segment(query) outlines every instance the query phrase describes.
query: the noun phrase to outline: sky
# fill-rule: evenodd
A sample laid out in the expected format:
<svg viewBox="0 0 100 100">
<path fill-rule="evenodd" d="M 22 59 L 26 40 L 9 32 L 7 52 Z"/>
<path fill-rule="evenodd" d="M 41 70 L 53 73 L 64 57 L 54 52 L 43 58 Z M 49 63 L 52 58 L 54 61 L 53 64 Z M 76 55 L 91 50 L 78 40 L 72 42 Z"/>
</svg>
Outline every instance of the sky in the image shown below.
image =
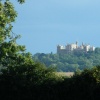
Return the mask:
<svg viewBox="0 0 100 100">
<path fill-rule="evenodd" d="M 77 40 L 79 45 L 81 45 L 82 42 L 88 44 L 92 45 L 90 46 L 100 47 L 100 0 L 26 0 L 26 1 L 24 4 L 20 5 L 17 1 L 13 1 L 14 7 L 18 14 L 18 18 L 17 16 L 16 21 L 13 25 L 14 25 L 13 32 L 22 36 L 18 41 L 18 44 L 24 45 L 26 46 L 26 50 L 27 52 L 31 52 L 32 54 L 39 53 L 52 53 L 50 52 L 56 53 L 56 47 L 59 43 L 61 45 L 65 45 L 68 43 L 75 43 Z"/>
</svg>

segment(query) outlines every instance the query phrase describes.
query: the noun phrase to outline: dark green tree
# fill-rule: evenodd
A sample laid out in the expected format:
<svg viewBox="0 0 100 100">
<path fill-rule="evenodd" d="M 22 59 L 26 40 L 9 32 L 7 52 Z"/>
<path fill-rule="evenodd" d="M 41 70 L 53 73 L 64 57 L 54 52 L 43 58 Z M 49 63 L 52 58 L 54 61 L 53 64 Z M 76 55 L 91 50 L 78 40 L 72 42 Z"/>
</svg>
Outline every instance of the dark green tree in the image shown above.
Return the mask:
<svg viewBox="0 0 100 100">
<path fill-rule="evenodd" d="M 50 68 L 47 69 L 44 64 L 36 63 L 33 61 L 31 53 L 26 53 L 25 50 L 25 46 L 19 45 L 18 45 L 16 41 L 19 37 L 19 35 L 14 34 L 12 31 L 13 26 L 12 24 L 15 20 L 17 16 L 17 12 L 15 10 L 13 5 L 10 0 L 1 0 L 0 3 L 0 57 L 1 77 L 1 82 L 3 78 L 3 82 L 9 83 L 8 85 L 10 88 L 13 84 L 14 85 L 17 87 L 18 85 L 27 86 L 24 84 L 28 84 L 30 86 L 31 84 L 35 85 L 37 84 L 41 84 L 45 81 L 48 80 L 52 80 L 55 76 L 53 72 L 55 71 Z M 19 3 L 24 3 L 25 0 L 18 0 Z M 16 81 L 17 80 L 19 81 Z"/>
</svg>

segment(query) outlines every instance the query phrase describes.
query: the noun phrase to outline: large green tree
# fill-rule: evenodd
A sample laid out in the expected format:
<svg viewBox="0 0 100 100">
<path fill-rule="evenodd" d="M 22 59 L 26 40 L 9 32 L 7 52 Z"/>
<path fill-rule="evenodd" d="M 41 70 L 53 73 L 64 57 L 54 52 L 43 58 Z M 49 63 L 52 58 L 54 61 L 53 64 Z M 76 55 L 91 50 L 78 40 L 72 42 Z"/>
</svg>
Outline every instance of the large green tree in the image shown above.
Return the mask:
<svg viewBox="0 0 100 100">
<path fill-rule="evenodd" d="M 21 58 L 22 53 L 21 55 L 21 53 L 25 51 L 25 46 L 19 45 L 16 43 L 16 41 L 20 36 L 16 34 L 12 31 L 13 25 L 12 25 L 15 20 L 17 16 L 17 12 L 15 10 L 13 4 L 9 1 L 11 0 L 0 0 L 0 67 L 5 67 L 13 65 L 15 65 L 15 62 L 20 58 Z M 25 1 L 23 0 L 18 0 L 19 3 L 23 3 Z"/>
<path fill-rule="evenodd" d="M 31 53 L 26 53 L 25 50 L 25 46 L 19 45 L 18 45 L 16 41 L 20 36 L 16 34 L 13 33 L 15 32 L 12 32 L 13 25 L 12 25 L 15 20 L 17 16 L 17 12 L 16 12 L 12 3 L 11 0 L 1 0 L 0 3 L 0 66 L 2 70 L 1 71 L 4 79 L 8 77 L 9 80 L 9 76 L 10 77 L 15 80 L 16 80 L 16 78 L 20 80 L 21 82 L 20 78 L 26 82 L 27 80 L 31 83 L 38 84 L 39 82 L 39 84 L 48 79 L 52 78 L 53 72 L 53 70 L 51 69 L 47 69 L 44 65 L 36 63 L 33 61 Z M 20 3 L 24 3 L 26 1 L 24 0 L 16 0 Z M 13 81 L 12 79 L 11 81 Z"/>
</svg>

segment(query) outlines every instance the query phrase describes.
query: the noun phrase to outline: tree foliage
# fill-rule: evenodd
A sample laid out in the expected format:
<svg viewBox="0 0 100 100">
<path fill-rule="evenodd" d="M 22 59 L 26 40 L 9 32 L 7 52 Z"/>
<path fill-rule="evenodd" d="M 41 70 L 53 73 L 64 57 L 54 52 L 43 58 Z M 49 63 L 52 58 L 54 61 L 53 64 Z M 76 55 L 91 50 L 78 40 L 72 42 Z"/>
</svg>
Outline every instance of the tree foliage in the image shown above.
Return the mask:
<svg viewBox="0 0 100 100">
<path fill-rule="evenodd" d="M 13 65 L 11 66 L 13 66 L 20 57 L 21 55 L 20 53 L 25 51 L 25 46 L 19 45 L 16 43 L 16 41 L 20 36 L 15 34 L 15 33 L 12 32 L 13 25 L 12 24 L 15 20 L 17 16 L 17 12 L 15 10 L 13 4 L 9 1 L 11 0 L 1 0 L 0 3 L 0 65 L 1 65 L 0 67 L 5 67 Z M 18 0 L 18 2 L 22 3 L 24 1 Z"/>
<path fill-rule="evenodd" d="M 47 65 L 48 66 L 56 67 L 57 69 L 57 71 L 65 71 L 63 72 L 69 71 L 73 71 L 75 72 L 77 70 L 82 70 L 86 68 L 92 68 L 93 66 L 100 65 L 100 48 L 96 48 L 96 50 L 92 52 L 86 52 L 88 53 L 82 52 L 76 52 L 69 54 L 56 54 L 50 53 L 48 54 L 38 53 L 34 55 L 33 54 L 33 58 L 35 61 L 39 61 Z"/>
<path fill-rule="evenodd" d="M 16 42 L 19 37 L 19 35 L 14 34 L 12 31 L 13 26 L 12 24 L 15 20 L 17 16 L 17 12 L 15 10 L 13 5 L 10 0 L 1 0 L 0 3 L 0 62 L 1 74 L 0 74 L 3 78 L 6 83 L 10 82 L 14 84 L 15 84 L 15 80 L 17 85 L 17 83 L 19 84 L 20 82 L 23 87 L 23 84 L 29 84 L 26 82 L 29 82 L 31 84 L 41 84 L 48 79 L 51 79 L 51 77 L 55 77 L 54 73 L 52 72 L 55 70 L 50 70 L 50 68 L 48 69 L 43 65 L 39 63 L 35 63 L 32 58 L 32 54 L 30 53 L 26 53 L 25 50 L 25 46 L 17 44 L 17 42 Z M 23 3 L 26 1 L 24 0 L 18 0 L 19 3 Z M 19 82 L 19 83 L 16 81 L 17 79 Z M 11 80 L 8 79 L 10 78 Z M 9 85 L 11 85 L 10 83 Z"/>
</svg>

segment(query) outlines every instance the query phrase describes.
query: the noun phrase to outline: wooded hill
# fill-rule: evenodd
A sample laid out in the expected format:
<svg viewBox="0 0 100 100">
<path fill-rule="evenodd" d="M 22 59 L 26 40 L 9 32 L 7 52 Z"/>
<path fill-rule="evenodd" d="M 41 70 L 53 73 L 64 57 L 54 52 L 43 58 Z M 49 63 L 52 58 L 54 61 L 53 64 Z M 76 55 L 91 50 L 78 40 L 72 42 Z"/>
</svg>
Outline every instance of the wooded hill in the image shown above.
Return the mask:
<svg viewBox="0 0 100 100">
<path fill-rule="evenodd" d="M 100 48 L 96 48 L 95 51 L 90 52 L 90 51 L 86 53 L 87 52 L 75 52 L 68 54 L 55 54 L 51 53 L 47 54 L 43 53 L 35 53 L 37 54 L 33 55 L 33 59 L 36 61 L 38 61 L 44 63 L 46 66 L 51 67 L 55 67 L 57 70 L 58 71 L 70 72 L 68 71 L 73 72 L 77 70 L 82 70 L 86 68 L 92 68 L 93 66 L 100 65 Z"/>
</svg>

